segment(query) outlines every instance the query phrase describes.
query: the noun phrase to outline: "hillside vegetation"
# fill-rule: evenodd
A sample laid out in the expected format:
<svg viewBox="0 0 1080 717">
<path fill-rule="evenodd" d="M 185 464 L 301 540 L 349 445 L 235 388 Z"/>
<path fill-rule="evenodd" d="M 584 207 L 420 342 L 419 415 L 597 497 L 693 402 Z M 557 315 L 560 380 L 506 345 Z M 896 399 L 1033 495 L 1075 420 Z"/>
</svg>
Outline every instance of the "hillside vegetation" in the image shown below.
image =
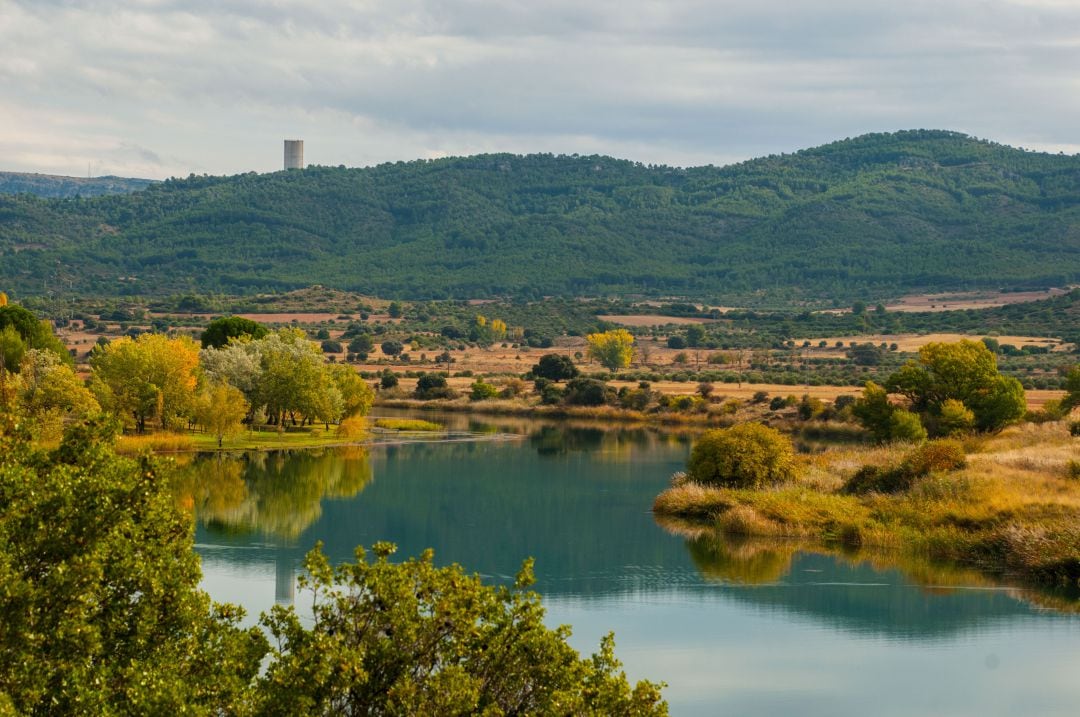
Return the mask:
<svg viewBox="0 0 1080 717">
<path fill-rule="evenodd" d="M 0 172 L 0 194 L 26 194 L 50 198 L 93 197 L 102 195 L 127 193 L 141 190 L 154 183 L 152 180 L 110 176 L 87 178 L 30 173 Z"/>
<path fill-rule="evenodd" d="M 21 195 L 0 198 L 0 282 L 20 291 L 39 293 L 44 285 L 75 293 L 105 295 L 216 291 L 248 293 L 318 284 L 391 297 L 419 298 L 604 294 L 609 293 L 675 294 L 716 300 L 807 299 L 842 301 L 914 291 L 1061 285 L 1080 280 L 1080 157 L 1027 152 L 944 131 L 911 131 L 863 136 L 788 155 L 766 157 L 727 167 L 671 168 L 596 156 L 493 155 L 388 164 L 362 169 L 315 167 L 300 171 L 169 180 L 132 194 L 60 200 Z"/>
</svg>

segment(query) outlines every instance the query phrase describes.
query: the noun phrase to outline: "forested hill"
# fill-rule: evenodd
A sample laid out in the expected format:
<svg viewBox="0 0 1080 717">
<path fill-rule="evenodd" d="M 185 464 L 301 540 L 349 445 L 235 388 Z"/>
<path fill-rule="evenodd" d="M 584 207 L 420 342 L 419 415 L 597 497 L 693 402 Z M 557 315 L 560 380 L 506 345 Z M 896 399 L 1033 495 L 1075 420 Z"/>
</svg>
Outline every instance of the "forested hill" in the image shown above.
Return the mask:
<svg viewBox="0 0 1080 717">
<path fill-rule="evenodd" d="M 152 184 L 153 180 L 109 176 L 90 178 L 86 178 L 30 173 L 0 172 L 0 194 L 20 194 L 25 193 L 47 198 L 90 197 L 108 194 L 125 193 L 141 190 Z"/>
<path fill-rule="evenodd" d="M 300 171 L 170 180 L 132 194 L 60 200 L 24 196 L 0 197 L 0 283 L 27 294 L 49 289 L 101 294 L 201 291 L 247 292 L 318 284 L 404 298 L 623 293 L 672 294 L 722 299 L 766 292 L 769 297 L 846 299 L 924 290 L 1061 285 L 1080 280 L 1080 157 L 1027 152 L 940 130 L 863 136 L 788 155 L 772 156 L 726 167 L 670 168 L 595 156 L 493 155 L 388 164 L 362 169 L 315 167 Z"/>
</svg>

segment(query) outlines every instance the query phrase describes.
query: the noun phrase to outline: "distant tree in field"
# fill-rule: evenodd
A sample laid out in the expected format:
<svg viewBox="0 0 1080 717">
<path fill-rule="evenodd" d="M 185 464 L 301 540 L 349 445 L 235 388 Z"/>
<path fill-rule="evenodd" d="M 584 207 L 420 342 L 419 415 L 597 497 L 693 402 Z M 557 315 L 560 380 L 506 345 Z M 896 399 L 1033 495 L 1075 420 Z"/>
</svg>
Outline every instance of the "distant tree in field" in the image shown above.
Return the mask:
<svg viewBox="0 0 1080 717">
<path fill-rule="evenodd" d="M 389 305 L 387 310 L 389 317 L 395 319 L 403 317 L 403 308 L 401 303 L 397 301 L 392 301 Z"/>
<path fill-rule="evenodd" d="M 696 348 L 701 346 L 705 338 L 705 331 L 701 326 L 695 325 L 689 325 L 686 330 L 686 346 L 693 348 Z"/>
<path fill-rule="evenodd" d="M 381 349 L 384 354 L 388 356 L 396 356 L 402 353 L 404 346 L 400 341 L 393 340 L 389 340 L 381 343 Z"/>
<path fill-rule="evenodd" d="M 852 344 L 847 353 L 854 363 L 858 365 L 876 365 L 880 364 L 884 355 L 884 351 L 881 348 L 870 343 Z"/>
<path fill-rule="evenodd" d="M 380 389 L 391 389 L 397 387 L 399 383 L 398 377 L 389 369 L 384 369 L 380 377 Z"/>
<path fill-rule="evenodd" d="M 238 389 L 226 383 L 214 383 L 204 387 L 198 396 L 196 402 L 195 416 L 196 422 L 217 439 L 218 447 L 222 447 L 223 439 L 237 435 L 243 431 L 243 421 L 248 414 L 249 408 L 243 393 Z"/>
<path fill-rule="evenodd" d="M 53 352 L 63 362 L 73 366 L 74 362 L 66 347 L 55 335 L 51 323 L 37 318 L 32 312 L 17 304 L 8 304 L 0 307 L 0 331 L 10 327 L 17 333 L 26 349 L 43 349 Z M 8 371 L 17 371 L 17 361 L 14 368 L 9 364 Z"/>
<path fill-rule="evenodd" d="M 202 348 L 219 348 L 225 346 L 230 339 L 247 336 L 253 339 L 261 339 L 269 333 L 267 327 L 255 321 L 246 318 L 235 316 L 227 316 L 214 319 L 203 332 L 200 338 Z"/>
<path fill-rule="evenodd" d="M 1026 400 L 1023 388 L 1017 379 L 1003 375 L 998 371 L 996 357 L 983 342 L 964 340 L 956 343 L 929 343 L 920 349 L 918 363 L 910 361 L 889 377 L 885 387 L 891 392 L 898 393 L 908 398 L 915 412 L 933 415 L 939 415 L 945 401 L 951 399 L 959 401 L 974 414 L 976 430 L 995 431 L 1023 417 L 1026 412 Z"/>
<path fill-rule="evenodd" d="M 586 337 L 589 356 L 597 361 L 607 369 L 613 371 L 628 367 L 633 357 L 634 336 L 624 329 L 616 329 L 606 332 L 590 334 Z"/>
<path fill-rule="evenodd" d="M 580 373 L 570 357 L 560 354 L 546 354 L 539 359 L 538 363 L 532 367 L 532 372 L 535 377 L 548 379 L 552 381 L 568 380 L 576 377 Z"/>
<path fill-rule="evenodd" d="M 1064 410 L 1071 410 L 1080 404 L 1080 363 L 1069 368 L 1065 375 L 1064 388 L 1067 394 L 1062 400 L 1061 405 Z"/>
<path fill-rule="evenodd" d="M 477 379 L 470 387 L 470 400 L 477 401 L 489 400 L 497 397 L 499 392 L 497 388 L 492 384 L 486 382 L 481 379 Z"/>
<path fill-rule="evenodd" d="M 679 350 L 683 349 L 687 347 L 687 341 L 682 335 L 674 334 L 667 338 L 666 345 L 667 343 L 668 348 Z"/>
<path fill-rule="evenodd" d="M 349 352 L 360 354 L 368 354 L 374 349 L 374 342 L 370 334 L 365 333 L 357 336 L 349 341 L 347 348 Z"/>
</svg>

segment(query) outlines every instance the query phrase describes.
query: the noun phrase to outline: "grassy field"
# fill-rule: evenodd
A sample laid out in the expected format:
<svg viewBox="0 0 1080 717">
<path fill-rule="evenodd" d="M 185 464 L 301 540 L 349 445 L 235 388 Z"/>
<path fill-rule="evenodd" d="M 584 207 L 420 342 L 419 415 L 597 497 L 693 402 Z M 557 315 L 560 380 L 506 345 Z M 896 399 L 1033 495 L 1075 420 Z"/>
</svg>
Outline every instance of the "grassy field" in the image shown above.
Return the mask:
<svg viewBox="0 0 1080 717">
<path fill-rule="evenodd" d="M 684 483 L 659 494 L 653 507 L 660 523 L 675 532 L 711 527 L 721 534 L 801 538 L 839 547 L 872 546 L 1020 577 L 1041 583 L 1077 585 L 1080 571 L 1080 441 L 1070 436 L 1064 423 L 1021 424 L 989 438 L 970 439 L 966 442 L 967 466 L 957 471 L 933 473 L 915 480 L 908 490 L 893 494 L 848 495 L 840 491 L 845 481 L 863 466 L 896 466 L 912 448 L 907 446 L 832 448 L 817 454 L 801 456 L 799 477 L 790 483 L 762 490 L 739 490 Z"/>
<path fill-rule="evenodd" d="M 126 454 L 136 454 L 146 451 L 158 453 L 204 451 L 218 451 L 277 450 L 284 449 L 322 447 L 338 445 L 347 445 L 353 442 L 339 436 L 332 426 L 328 432 L 321 425 L 310 430 L 278 432 L 271 430 L 245 431 L 238 435 L 224 440 L 219 448 L 216 436 L 205 433 L 168 433 L 164 432 L 121 436 L 117 443 L 117 451 Z"/>
</svg>

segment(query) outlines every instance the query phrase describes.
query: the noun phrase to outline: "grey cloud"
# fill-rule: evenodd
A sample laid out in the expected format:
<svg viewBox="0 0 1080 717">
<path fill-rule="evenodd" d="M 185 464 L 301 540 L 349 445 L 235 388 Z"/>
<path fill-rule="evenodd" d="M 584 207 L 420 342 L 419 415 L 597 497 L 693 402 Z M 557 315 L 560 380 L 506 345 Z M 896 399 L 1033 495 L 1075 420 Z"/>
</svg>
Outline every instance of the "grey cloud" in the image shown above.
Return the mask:
<svg viewBox="0 0 1080 717">
<path fill-rule="evenodd" d="M 796 148 L 865 131 L 917 127 L 960 129 L 1003 141 L 1069 145 L 1080 115 L 1073 69 L 1080 64 L 1080 8 L 1067 3 L 966 0 L 857 1 L 555 0 L 258 1 L 165 0 L 77 2 L 0 2 L 13 22 L 0 26 L 0 75 L 9 87 L 7 102 L 86 116 L 95 136 L 152 149 L 138 160 L 151 171 L 173 171 L 175 155 L 210 171 L 242 171 L 244 143 L 313 132 L 342 145 L 340 155 L 358 156 L 372 147 L 403 160 L 432 151 L 460 153 L 460 148 L 552 149 L 554 144 L 633 150 L 647 155 L 633 159 L 706 162 Z M 225 151 L 203 147 L 199 134 L 230 135 Z"/>
</svg>

